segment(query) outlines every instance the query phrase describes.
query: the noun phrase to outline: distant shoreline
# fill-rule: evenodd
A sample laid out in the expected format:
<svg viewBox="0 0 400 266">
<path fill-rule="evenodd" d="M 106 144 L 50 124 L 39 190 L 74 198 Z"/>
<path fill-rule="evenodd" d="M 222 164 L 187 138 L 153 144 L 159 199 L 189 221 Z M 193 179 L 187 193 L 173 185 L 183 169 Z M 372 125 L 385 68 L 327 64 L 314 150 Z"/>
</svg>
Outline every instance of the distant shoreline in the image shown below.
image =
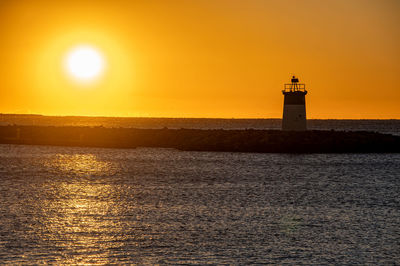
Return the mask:
<svg viewBox="0 0 400 266">
<path fill-rule="evenodd" d="M 152 129 L 161 129 L 165 128 L 172 129 L 178 129 L 182 128 L 189 129 L 214 129 L 237 130 L 255 129 L 256 130 L 280 130 L 282 126 L 282 121 L 280 118 L 250 119 L 243 119 L 195 118 L 171 118 L 119 117 L 105 117 L 67 116 L 63 117 L 59 116 L 25 115 L 19 114 L 15 115 L 7 114 L 0 114 L 0 126 L 16 125 L 23 126 L 66 126 L 91 127 L 102 126 L 108 128 L 129 128 Z M 400 136 L 400 119 L 374 120 L 365 119 L 361 120 L 321 119 L 307 119 L 308 130 L 324 130 L 347 131 L 370 131 Z"/>
<path fill-rule="evenodd" d="M 277 130 L 259 130 L 249 129 L 245 130 L 201 129 L 146 129 L 124 128 L 84 127 L 67 126 L 63 127 L 47 126 L 0 126 L 0 144 L 42 145 L 116 148 L 128 148 L 147 147 L 170 148 L 189 151 L 213 151 L 236 152 L 279 153 L 400 153 L 400 136 L 364 131 L 343 131 L 313 130 L 302 132 L 288 132 Z"/>
</svg>

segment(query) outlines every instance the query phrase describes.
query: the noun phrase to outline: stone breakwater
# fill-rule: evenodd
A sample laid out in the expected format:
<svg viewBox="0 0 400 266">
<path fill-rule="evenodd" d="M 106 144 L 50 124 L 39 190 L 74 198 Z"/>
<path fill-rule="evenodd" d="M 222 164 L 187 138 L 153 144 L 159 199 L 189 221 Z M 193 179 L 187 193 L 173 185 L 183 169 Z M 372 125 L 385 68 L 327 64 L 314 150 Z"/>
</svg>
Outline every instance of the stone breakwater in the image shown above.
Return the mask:
<svg viewBox="0 0 400 266">
<path fill-rule="evenodd" d="M 221 130 L 179 129 L 144 129 L 122 128 L 86 127 L 23 126 L 12 126 L 0 126 L 0 144 L 48 145 L 90 147 L 119 148 L 153 147 L 162 148 L 174 148 L 179 150 L 194 151 L 254 152 L 269 153 L 388 153 L 400 153 L 400 136 L 363 131 L 333 131 L 313 130 L 301 132 L 286 132 L 278 130 Z"/>
</svg>

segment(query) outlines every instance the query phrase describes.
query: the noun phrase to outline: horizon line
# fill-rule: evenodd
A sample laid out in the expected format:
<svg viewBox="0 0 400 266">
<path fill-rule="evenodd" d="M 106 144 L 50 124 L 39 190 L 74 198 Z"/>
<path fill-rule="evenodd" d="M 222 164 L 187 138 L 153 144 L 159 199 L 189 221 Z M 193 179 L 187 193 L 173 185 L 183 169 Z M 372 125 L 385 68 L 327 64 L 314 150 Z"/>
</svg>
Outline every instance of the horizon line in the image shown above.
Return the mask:
<svg viewBox="0 0 400 266">
<path fill-rule="evenodd" d="M 282 118 L 276 118 L 272 117 L 266 118 L 267 117 L 262 118 L 258 117 L 239 117 L 241 118 L 235 117 L 176 117 L 172 116 L 168 117 L 160 116 L 118 116 L 96 115 L 51 115 L 30 113 L 0 113 L 1 116 L 5 115 L 6 116 L 30 116 L 53 117 L 60 117 L 58 118 L 67 117 L 76 117 L 99 118 L 124 118 L 147 119 L 205 119 L 228 120 L 282 120 Z M 400 120 L 400 118 L 307 118 L 307 120 Z"/>
</svg>

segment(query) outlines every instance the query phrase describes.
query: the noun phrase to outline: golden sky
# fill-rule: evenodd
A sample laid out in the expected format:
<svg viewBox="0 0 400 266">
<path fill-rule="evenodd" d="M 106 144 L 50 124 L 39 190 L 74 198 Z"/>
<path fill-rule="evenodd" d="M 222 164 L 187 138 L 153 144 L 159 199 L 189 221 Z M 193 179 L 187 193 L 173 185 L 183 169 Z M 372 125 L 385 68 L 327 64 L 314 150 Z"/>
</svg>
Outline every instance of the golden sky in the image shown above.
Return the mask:
<svg viewBox="0 0 400 266">
<path fill-rule="evenodd" d="M 0 0 L 0 113 L 29 113 L 53 115 L 140 116 L 165 117 L 278 118 L 282 116 L 283 98 L 281 91 L 294 73 L 306 84 L 309 93 L 306 98 L 308 118 L 400 118 L 400 0 L 244 0 L 154 1 L 48 0 Z M 89 45 L 99 51 L 106 62 L 103 74 L 91 82 L 81 83 L 69 77 L 63 64 L 68 51 L 79 45 Z"/>
</svg>

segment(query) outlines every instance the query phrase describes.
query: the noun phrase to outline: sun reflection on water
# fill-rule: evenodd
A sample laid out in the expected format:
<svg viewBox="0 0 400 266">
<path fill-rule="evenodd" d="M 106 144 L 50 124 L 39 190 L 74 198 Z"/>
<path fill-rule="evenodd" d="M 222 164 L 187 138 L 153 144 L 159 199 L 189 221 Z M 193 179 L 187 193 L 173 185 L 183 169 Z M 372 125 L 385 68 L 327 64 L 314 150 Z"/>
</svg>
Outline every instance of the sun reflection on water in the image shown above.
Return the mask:
<svg viewBox="0 0 400 266">
<path fill-rule="evenodd" d="M 92 154 L 72 154 L 74 155 L 66 154 L 58 154 L 55 159 L 49 162 L 48 163 L 50 167 L 55 168 L 64 172 L 68 172 L 76 174 L 97 174 L 104 173 L 109 174 L 112 169 L 112 164 L 109 162 L 98 160 L 96 156 Z"/>
<path fill-rule="evenodd" d="M 91 154 L 77 154 L 73 155 L 59 154 L 56 158 L 47 162 L 47 166 L 53 168 L 61 178 L 59 182 L 54 182 L 52 192 L 53 196 L 45 201 L 42 207 L 45 214 L 42 223 L 44 230 L 42 237 L 54 243 L 61 254 L 57 263 L 68 264 L 99 264 L 110 263 L 108 251 L 121 247 L 120 241 L 115 241 L 115 237 L 123 235 L 121 227 L 115 218 L 121 211 L 121 206 L 118 201 L 118 190 L 111 184 L 100 181 L 104 173 L 109 176 L 115 167 L 111 162 L 103 161 Z M 95 178 L 84 178 L 89 175 Z"/>
</svg>

